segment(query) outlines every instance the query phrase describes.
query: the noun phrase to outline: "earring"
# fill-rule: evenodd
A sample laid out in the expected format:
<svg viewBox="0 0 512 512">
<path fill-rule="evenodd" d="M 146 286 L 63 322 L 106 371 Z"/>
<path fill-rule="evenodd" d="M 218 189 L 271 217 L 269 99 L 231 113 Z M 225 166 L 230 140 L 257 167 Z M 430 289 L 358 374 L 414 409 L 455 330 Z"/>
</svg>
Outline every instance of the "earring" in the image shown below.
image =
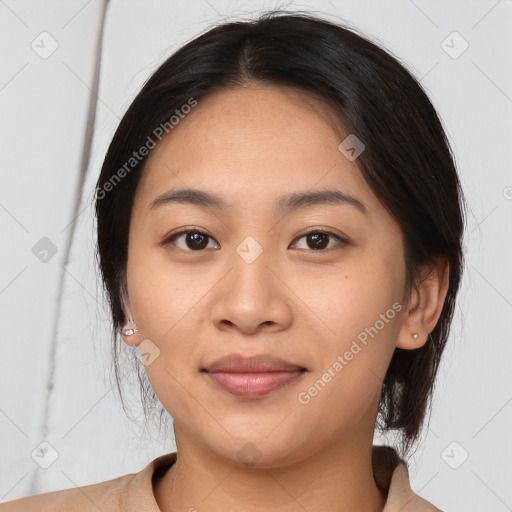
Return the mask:
<svg viewBox="0 0 512 512">
<path fill-rule="evenodd" d="M 412 333 L 412 338 L 416 340 L 419 337 L 417 333 Z"/>
<path fill-rule="evenodd" d="M 125 327 L 121 332 L 123 336 L 131 336 L 137 332 L 138 332 L 138 329 L 136 328 L 126 328 L 126 325 Z M 134 321 L 130 319 L 130 323 L 131 323 L 134 325 L 136 325 Z"/>
</svg>

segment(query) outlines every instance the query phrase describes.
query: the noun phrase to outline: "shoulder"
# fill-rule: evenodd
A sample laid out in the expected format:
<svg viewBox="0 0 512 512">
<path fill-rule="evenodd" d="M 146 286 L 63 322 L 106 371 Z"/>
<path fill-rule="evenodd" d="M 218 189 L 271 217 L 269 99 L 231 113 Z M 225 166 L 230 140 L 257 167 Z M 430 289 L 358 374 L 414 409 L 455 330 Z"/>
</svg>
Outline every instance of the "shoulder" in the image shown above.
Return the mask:
<svg viewBox="0 0 512 512">
<path fill-rule="evenodd" d="M 394 469 L 392 477 L 385 509 L 384 512 L 392 512 L 396 511 L 407 512 L 442 512 L 439 508 L 415 493 L 411 488 L 407 466 L 405 462 L 401 461 Z"/>
<path fill-rule="evenodd" d="M 400 458 L 395 449 L 389 446 L 378 446 L 374 445 L 372 452 L 372 463 L 375 480 L 378 486 L 387 497 L 385 506 L 383 512 L 443 512 L 426 500 L 415 493 L 411 487 L 408 469 L 406 461 Z"/>
<path fill-rule="evenodd" d="M 160 512 L 154 497 L 152 485 L 152 480 L 165 472 L 176 460 L 176 452 L 163 455 L 151 461 L 140 472 L 125 475 L 114 479 L 90 485 L 34 495 L 0 504 L 0 512 L 99 512 L 114 512 L 143 510 L 147 512 Z"/>
<path fill-rule="evenodd" d="M 105 512 L 115 512 L 123 510 L 123 498 L 126 488 L 135 475 L 129 474 L 111 480 L 85 486 L 44 493 L 21 498 L 8 502 L 0 504 L 0 512 L 75 512 L 97 512 L 101 510 Z"/>
</svg>

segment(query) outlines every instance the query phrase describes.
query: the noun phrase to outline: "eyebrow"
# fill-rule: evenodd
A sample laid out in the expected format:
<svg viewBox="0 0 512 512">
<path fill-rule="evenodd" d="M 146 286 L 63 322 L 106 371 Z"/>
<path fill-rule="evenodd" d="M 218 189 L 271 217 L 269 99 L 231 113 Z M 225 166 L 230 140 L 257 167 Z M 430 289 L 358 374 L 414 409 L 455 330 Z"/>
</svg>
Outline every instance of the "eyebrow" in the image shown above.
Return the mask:
<svg viewBox="0 0 512 512">
<path fill-rule="evenodd" d="M 355 207 L 365 214 L 368 213 L 365 205 L 358 199 L 336 189 L 325 189 L 326 190 L 293 193 L 281 196 L 277 200 L 274 208 L 276 212 L 286 212 L 312 206 L 328 204 L 331 205 L 349 205 Z M 229 206 L 220 196 L 196 189 L 171 189 L 154 199 L 149 206 L 149 210 L 151 211 L 165 205 L 174 203 L 191 204 L 198 206 L 217 210 L 220 212 L 225 213 L 229 210 Z"/>
</svg>

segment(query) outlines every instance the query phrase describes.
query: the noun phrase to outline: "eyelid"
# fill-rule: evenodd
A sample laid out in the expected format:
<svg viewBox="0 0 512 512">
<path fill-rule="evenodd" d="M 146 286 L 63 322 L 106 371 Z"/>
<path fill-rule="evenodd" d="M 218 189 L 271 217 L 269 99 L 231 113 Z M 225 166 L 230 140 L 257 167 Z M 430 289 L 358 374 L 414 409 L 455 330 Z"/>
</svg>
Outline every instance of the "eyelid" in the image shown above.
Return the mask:
<svg viewBox="0 0 512 512">
<path fill-rule="evenodd" d="M 328 253 L 333 250 L 334 250 L 339 246 L 345 246 L 349 244 L 348 238 L 322 227 L 314 227 L 312 228 L 308 228 L 302 232 L 294 239 L 292 243 L 294 243 L 304 237 L 311 234 L 316 233 L 322 233 L 338 240 L 340 242 L 334 246 L 327 249 L 314 250 L 312 249 L 301 249 L 307 252 L 316 253 Z"/>
<path fill-rule="evenodd" d="M 173 232 L 165 237 L 159 245 L 165 246 L 171 243 L 175 239 L 182 235 L 192 233 L 197 233 L 205 236 L 215 240 L 211 235 L 201 229 L 197 228 L 193 226 L 186 226 L 177 232 Z M 202 251 L 193 251 L 189 250 L 188 252 L 204 252 Z"/>
<path fill-rule="evenodd" d="M 327 229 L 320 227 L 314 227 L 312 228 L 308 228 L 297 236 L 291 243 L 294 243 L 308 235 L 315 233 L 322 233 L 337 239 L 339 242 L 336 246 L 326 249 L 315 250 L 311 249 L 299 249 L 307 252 L 318 253 L 326 253 L 336 248 L 337 245 L 345 246 L 350 243 L 348 239 Z M 167 245 L 180 236 L 191 233 L 197 233 L 205 236 L 217 242 L 214 237 L 210 235 L 206 232 L 199 228 L 195 228 L 194 226 L 186 226 L 179 231 L 166 236 L 160 245 L 164 246 Z M 195 251 L 185 249 L 186 252 L 204 252 L 204 249 Z"/>
</svg>

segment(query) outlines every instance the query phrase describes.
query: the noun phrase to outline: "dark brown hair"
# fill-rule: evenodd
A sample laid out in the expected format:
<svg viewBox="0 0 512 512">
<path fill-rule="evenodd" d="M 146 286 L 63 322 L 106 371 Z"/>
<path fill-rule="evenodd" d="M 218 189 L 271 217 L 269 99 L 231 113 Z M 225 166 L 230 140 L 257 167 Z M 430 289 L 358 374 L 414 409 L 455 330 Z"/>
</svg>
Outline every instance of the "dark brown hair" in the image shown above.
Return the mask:
<svg viewBox="0 0 512 512">
<path fill-rule="evenodd" d="M 112 315 L 114 364 L 118 388 L 122 397 L 117 356 L 119 352 L 118 331 L 126 321 L 121 295 L 125 289 L 129 225 L 134 196 L 147 158 L 143 157 L 127 170 L 126 164 L 138 149 L 148 144 L 158 127 L 169 123 L 171 116 L 192 98 L 197 101 L 216 90 L 250 85 L 254 83 L 294 87 L 321 99 L 329 105 L 344 131 L 355 134 L 366 147 L 356 161 L 364 179 L 401 228 L 404 237 L 407 281 L 406 297 L 421 277 L 420 270 L 440 256 L 446 258 L 450 265 L 449 288 L 439 321 L 424 347 L 410 351 L 396 348 L 383 382 L 377 424 L 383 430 L 394 430 L 401 435 L 401 450 L 404 456 L 418 437 L 431 397 L 439 362 L 448 337 L 463 265 L 462 242 L 464 223 L 464 200 L 448 140 L 436 111 L 419 83 L 395 57 L 351 28 L 304 13 L 273 12 L 262 13 L 257 20 L 223 23 L 192 40 L 168 58 L 147 81 L 124 115 L 108 149 L 97 184 L 95 201 L 98 241 L 98 260 Z M 148 394 L 157 403 L 140 362 L 139 375 L 145 413 Z M 161 404 L 160 417 L 165 413 Z"/>
</svg>

